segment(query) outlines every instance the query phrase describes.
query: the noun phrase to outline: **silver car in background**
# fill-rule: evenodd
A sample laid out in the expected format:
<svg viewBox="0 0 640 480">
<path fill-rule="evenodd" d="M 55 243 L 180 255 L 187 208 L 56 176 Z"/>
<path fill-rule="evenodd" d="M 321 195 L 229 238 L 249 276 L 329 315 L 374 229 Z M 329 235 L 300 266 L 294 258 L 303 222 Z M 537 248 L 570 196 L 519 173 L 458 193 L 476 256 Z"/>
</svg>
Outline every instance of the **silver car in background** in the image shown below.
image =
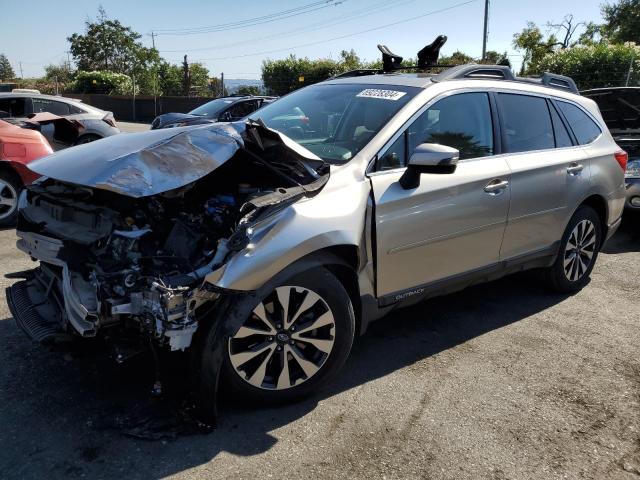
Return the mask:
<svg viewBox="0 0 640 480">
<path fill-rule="evenodd" d="M 17 231 L 19 249 L 40 262 L 33 271 L 15 274 L 23 279 L 7 289 L 9 307 L 21 328 L 35 340 L 50 341 L 66 337 L 141 337 L 166 350 L 191 350 L 195 359 L 192 371 L 203 410 L 214 405 L 219 376 L 242 397 L 264 403 L 292 401 L 313 391 L 338 371 L 349 354 L 355 336 L 365 331 L 367 323 L 397 308 L 524 269 L 541 268 L 548 286 L 566 294 L 580 290 L 587 283 L 601 246 L 618 228 L 625 200 L 624 165 L 626 158 L 610 135 L 594 102 L 578 95 L 564 77 L 546 75 L 540 82 L 509 79 L 504 67 L 470 66 L 452 68 L 438 75 L 402 74 L 347 76 L 300 89 L 259 110 L 246 122 L 163 129 L 113 138 L 61 152 L 33 163 L 30 168 L 47 178 L 22 194 Z M 304 124 L 281 121 L 288 117 L 305 118 Z"/>
<path fill-rule="evenodd" d="M 91 142 L 120 133 L 112 113 L 84 104 L 80 100 L 59 96 L 47 95 L 36 93 L 0 93 L 0 117 L 7 121 L 24 120 L 28 119 L 29 115 L 46 112 L 81 123 L 82 129 L 73 145 Z M 62 143 L 54 137 L 54 125 L 42 125 L 41 132 L 49 142 L 55 151 L 71 145 Z"/>
</svg>

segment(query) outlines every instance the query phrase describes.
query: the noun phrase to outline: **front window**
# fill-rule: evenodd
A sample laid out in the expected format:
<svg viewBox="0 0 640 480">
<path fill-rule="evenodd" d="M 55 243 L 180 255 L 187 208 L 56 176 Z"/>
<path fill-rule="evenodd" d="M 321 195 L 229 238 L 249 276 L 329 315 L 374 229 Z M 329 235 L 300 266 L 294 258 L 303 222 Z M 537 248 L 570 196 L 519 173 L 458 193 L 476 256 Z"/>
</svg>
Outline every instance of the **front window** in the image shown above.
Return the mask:
<svg viewBox="0 0 640 480">
<path fill-rule="evenodd" d="M 279 131 L 325 160 L 334 163 L 345 163 L 355 156 L 403 106 L 421 90 L 421 88 L 393 85 L 333 84 L 322 84 L 301 89 L 265 106 L 250 116 L 254 119 L 260 119 L 269 127 Z"/>
<path fill-rule="evenodd" d="M 189 114 L 206 117 L 207 118 L 217 118 L 218 114 L 231 105 L 235 101 L 232 99 L 222 99 L 216 99 L 205 104 L 189 112 Z"/>
</svg>

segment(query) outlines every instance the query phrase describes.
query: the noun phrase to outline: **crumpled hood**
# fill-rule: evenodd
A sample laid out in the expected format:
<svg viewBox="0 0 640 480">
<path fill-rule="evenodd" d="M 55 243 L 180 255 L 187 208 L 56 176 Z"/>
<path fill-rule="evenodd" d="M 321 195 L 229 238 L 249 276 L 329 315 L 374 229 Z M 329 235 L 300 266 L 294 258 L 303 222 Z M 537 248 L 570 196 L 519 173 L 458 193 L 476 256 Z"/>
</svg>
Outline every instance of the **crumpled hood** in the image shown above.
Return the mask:
<svg viewBox="0 0 640 480">
<path fill-rule="evenodd" d="M 135 198 L 158 194 L 184 186 L 207 175 L 230 159 L 244 144 L 240 134 L 245 128 L 243 124 L 214 124 L 198 127 L 185 127 L 116 135 L 61 151 L 30 163 L 29 168 L 38 174 L 64 182 L 107 190 Z"/>
<path fill-rule="evenodd" d="M 58 152 L 31 163 L 27 166 L 37 174 L 68 183 L 106 190 L 134 198 L 144 197 L 159 194 L 185 186 L 211 173 L 234 156 L 238 150 L 245 147 L 245 138 L 264 149 L 264 142 L 275 142 L 296 158 L 308 162 L 318 162 L 322 165 L 326 165 L 319 157 L 279 132 L 269 128 L 260 122 L 234 122 L 154 130 L 132 134 L 120 134 Z"/>
</svg>

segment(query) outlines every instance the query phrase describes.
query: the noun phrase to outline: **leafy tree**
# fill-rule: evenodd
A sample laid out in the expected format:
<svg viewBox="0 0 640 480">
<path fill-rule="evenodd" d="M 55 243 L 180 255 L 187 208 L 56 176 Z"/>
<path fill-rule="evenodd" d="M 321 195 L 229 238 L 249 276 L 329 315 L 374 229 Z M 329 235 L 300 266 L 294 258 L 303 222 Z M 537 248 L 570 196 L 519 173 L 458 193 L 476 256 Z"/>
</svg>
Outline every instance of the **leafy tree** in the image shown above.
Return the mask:
<svg viewBox="0 0 640 480">
<path fill-rule="evenodd" d="M 339 68 L 343 71 L 349 71 L 358 69 L 362 67 L 362 63 L 355 51 L 352 48 L 350 51 L 342 50 L 340 54 L 341 55 L 341 59 L 339 63 Z"/>
<path fill-rule="evenodd" d="M 448 65 L 459 65 L 471 63 L 475 63 L 474 57 L 467 55 L 460 51 L 455 51 L 452 55 L 448 56 L 441 56 L 438 61 L 439 64 Z"/>
<path fill-rule="evenodd" d="M 526 74 L 535 67 L 544 56 L 553 52 L 553 47 L 558 43 L 556 37 L 552 34 L 546 40 L 538 26 L 532 22 L 528 22 L 527 27 L 523 29 L 520 33 L 515 34 L 513 40 L 513 45 L 518 51 L 524 51 L 522 65 L 520 73 L 522 75 Z"/>
<path fill-rule="evenodd" d="M 602 36 L 614 42 L 634 42 L 640 45 L 640 0 L 620 0 L 616 3 L 612 4 L 604 4 L 601 8 L 602 14 L 605 20 L 605 24 L 601 26 L 600 31 Z"/>
<path fill-rule="evenodd" d="M 237 93 L 240 95 L 260 95 L 260 89 L 258 86 L 248 85 L 242 85 L 238 88 Z"/>
<path fill-rule="evenodd" d="M 133 94 L 133 84 L 132 79 L 128 76 L 123 74 L 107 71 L 94 71 L 86 72 L 82 71 L 77 73 L 76 78 L 71 87 L 72 91 L 78 93 L 100 93 L 105 94 L 128 95 Z M 135 92 L 138 93 L 138 87 Z"/>
<path fill-rule="evenodd" d="M 205 94 L 209 87 L 209 72 L 207 68 L 200 63 L 191 63 L 189 65 L 191 88 L 191 92 L 201 94 Z"/>
<path fill-rule="evenodd" d="M 98 13 L 98 18 L 94 21 L 85 21 L 85 34 L 75 33 L 66 39 L 71 43 L 70 49 L 79 70 L 87 71 L 98 70 L 110 71 L 125 74 L 139 74 L 143 71 L 160 62 L 160 56 L 156 49 L 144 47 L 139 41 L 141 35 L 130 28 L 121 24 L 118 20 L 112 20 L 108 18 L 104 9 L 100 7 Z"/>
<path fill-rule="evenodd" d="M 228 96 L 229 93 L 226 87 L 223 90 L 221 78 L 213 77 L 209 79 L 209 86 L 210 94 L 215 97 Z"/>
<path fill-rule="evenodd" d="M 8 59 L 4 54 L 0 54 L 0 80 L 4 81 L 15 78 L 15 74 L 10 63 Z"/>
<path fill-rule="evenodd" d="M 70 66 L 66 61 L 58 65 L 52 64 L 45 66 L 45 79 L 49 81 L 56 81 L 65 84 L 73 81 L 75 76 L 75 72 L 71 70 Z"/>
<path fill-rule="evenodd" d="M 508 60 L 508 56 L 507 51 L 501 54 L 496 51 L 490 51 L 492 50 L 486 52 L 485 57 L 478 62 L 479 63 L 490 65 L 504 65 Z"/>
<path fill-rule="evenodd" d="M 629 78 L 629 85 L 640 85 L 640 47 L 632 43 L 620 44 L 613 44 L 601 42 L 590 45 L 583 45 L 557 51 L 546 55 L 536 64 L 534 73 L 540 74 L 545 71 L 571 76 L 577 84 L 580 89 L 584 89 L 614 86 L 624 86 Z"/>
<path fill-rule="evenodd" d="M 270 94 L 279 95 L 283 95 L 304 86 L 322 81 L 343 71 L 339 63 L 330 59 L 325 59 L 311 60 L 307 58 L 298 58 L 294 55 L 290 55 L 288 58 L 280 60 L 267 60 L 263 61 L 262 70 L 262 78 L 266 89 Z"/>
</svg>

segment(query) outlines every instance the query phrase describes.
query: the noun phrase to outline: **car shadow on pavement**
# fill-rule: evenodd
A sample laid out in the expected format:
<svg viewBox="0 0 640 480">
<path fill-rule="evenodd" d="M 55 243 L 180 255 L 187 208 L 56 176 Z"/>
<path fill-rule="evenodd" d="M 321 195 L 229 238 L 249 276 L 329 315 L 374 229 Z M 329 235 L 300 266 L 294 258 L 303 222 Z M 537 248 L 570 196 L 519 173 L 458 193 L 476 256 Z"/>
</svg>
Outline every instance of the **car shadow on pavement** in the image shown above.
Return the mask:
<svg viewBox="0 0 640 480">
<path fill-rule="evenodd" d="M 547 293 L 532 274 L 520 274 L 499 281 L 474 287 L 458 293 L 430 300 L 409 308 L 397 311 L 371 325 L 368 332 L 356 341 L 350 358 L 334 382 L 312 398 L 293 405 L 277 408 L 251 408 L 222 400 L 219 428 L 208 435 L 187 435 L 189 429 L 181 430 L 169 420 L 169 424 L 154 423 L 160 434 L 164 428 L 176 435 L 157 441 L 145 441 L 123 434 L 140 406 L 146 413 L 152 379 L 149 358 L 142 357 L 121 366 L 91 354 L 91 346 L 85 347 L 85 353 L 61 354 L 30 343 L 11 319 L 0 321 L 0 333 L 4 346 L 0 353 L 0 468 L 4 478 L 64 477 L 115 478 L 156 478 L 171 475 L 211 461 L 222 451 L 241 456 L 250 456 L 269 450 L 278 440 L 270 432 L 303 417 L 317 407 L 318 402 L 382 377 L 491 331 L 525 319 L 564 300 L 565 296 Z"/>
</svg>

